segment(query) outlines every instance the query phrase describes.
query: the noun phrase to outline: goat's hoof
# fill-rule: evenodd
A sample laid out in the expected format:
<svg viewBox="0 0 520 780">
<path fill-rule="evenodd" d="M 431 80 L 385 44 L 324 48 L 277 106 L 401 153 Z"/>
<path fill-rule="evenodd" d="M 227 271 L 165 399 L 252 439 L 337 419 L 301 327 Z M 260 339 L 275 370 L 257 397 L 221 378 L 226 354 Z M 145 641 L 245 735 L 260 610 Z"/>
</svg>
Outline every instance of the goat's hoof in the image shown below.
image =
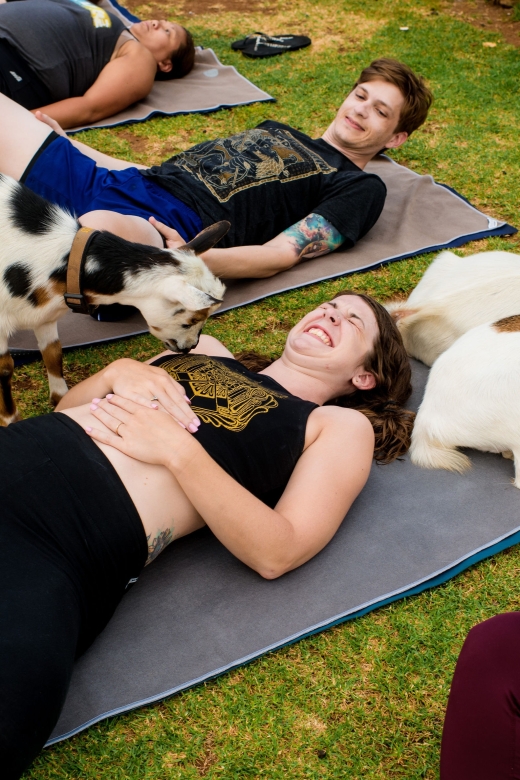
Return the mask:
<svg viewBox="0 0 520 780">
<path fill-rule="evenodd" d="M 53 407 L 56 407 L 59 402 L 60 402 L 64 395 L 59 393 L 53 392 L 50 396 L 50 401 Z"/>
</svg>

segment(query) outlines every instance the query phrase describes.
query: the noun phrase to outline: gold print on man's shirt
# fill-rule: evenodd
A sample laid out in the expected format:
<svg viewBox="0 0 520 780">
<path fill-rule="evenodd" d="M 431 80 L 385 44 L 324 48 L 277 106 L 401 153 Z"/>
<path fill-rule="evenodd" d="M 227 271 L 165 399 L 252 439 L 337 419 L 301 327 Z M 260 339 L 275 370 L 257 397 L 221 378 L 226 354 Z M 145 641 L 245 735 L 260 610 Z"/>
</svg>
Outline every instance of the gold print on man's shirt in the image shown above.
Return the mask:
<svg viewBox="0 0 520 780">
<path fill-rule="evenodd" d="M 255 415 L 265 413 L 278 406 L 277 398 L 287 398 L 285 394 L 269 390 L 245 376 L 229 368 L 224 364 L 205 356 L 195 355 L 188 355 L 181 357 L 177 356 L 161 364 L 175 380 L 189 385 L 192 411 L 204 422 L 236 432 L 244 430 Z"/>
<path fill-rule="evenodd" d="M 234 195 L 242 190 L 269 182 L 278 180 L 283 183 L 319 174 L 329 174 L 338 170 L 329 165 L 325 160 L 298 141 L 290 132 L 282 128 L 261 129 L 255 128 L 232 136 L 228 138 L 205 142 L 175 156 L 169 161 L 199 179 L 220 202 L 226 202 Z"/>
</svg>

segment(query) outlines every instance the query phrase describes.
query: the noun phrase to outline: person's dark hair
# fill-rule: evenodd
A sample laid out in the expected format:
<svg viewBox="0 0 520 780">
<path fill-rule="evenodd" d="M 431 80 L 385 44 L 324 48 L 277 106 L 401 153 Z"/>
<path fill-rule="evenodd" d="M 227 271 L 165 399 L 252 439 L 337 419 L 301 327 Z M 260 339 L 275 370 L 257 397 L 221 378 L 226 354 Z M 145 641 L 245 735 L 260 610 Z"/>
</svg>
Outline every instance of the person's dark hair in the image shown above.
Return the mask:
<svg viewBox="0 0 520 780">
<path fill-rule="evenodd" d="M 377 383 L 373 389 L 364 391 L 357 390 L 353 393 L 342 396 L 329 402 L 343 407 L 356 409 L 364 414 L 371 422 L 375 435 L 375 446 L 374 457 L 378 463 L 386 464 L 405 454 L 409 448 L 415 414 L 403 408 L 412 392 L 410 363 L 400 334 L 392 318 L 383 306 L 369 296 L 342 289 L 333 298 L 348 295 L 355 295 L 365 301 L 371 308 L 375 316 L 379 332 L 371 351 L 365 359 L 364 368 L 373 374 Z M 271 359 L 253 352 L 241 352 L 235 357 L 252 371 L 261 371 L 273 362 Z"/>
<path fill-rule="evenodd" d="M 370 81 L 381 80 L 395 85 L 401 92 L 405 100 L 395 132 L 405 132 L 409 135 L 424 123 L 433 100 L 433 95 L 422 77 L 416 74 L 405 64 L 390 58 L 381 58 L 374 61 L 362 71 L 353 88 Z"/>
<path fill-rule="evenodd" d="M 163 72 L 157 69 L 155 81 L 165 81 L 180 78 L 186 75 L 192 70 L 194 63 L 195 49 L 192 35 L 189 30 L 183 27 L 186 36 L 186 40 L 175 55 L 171 58 L 172 64 L 172 69 L 167 72 Z"/>
</svg>

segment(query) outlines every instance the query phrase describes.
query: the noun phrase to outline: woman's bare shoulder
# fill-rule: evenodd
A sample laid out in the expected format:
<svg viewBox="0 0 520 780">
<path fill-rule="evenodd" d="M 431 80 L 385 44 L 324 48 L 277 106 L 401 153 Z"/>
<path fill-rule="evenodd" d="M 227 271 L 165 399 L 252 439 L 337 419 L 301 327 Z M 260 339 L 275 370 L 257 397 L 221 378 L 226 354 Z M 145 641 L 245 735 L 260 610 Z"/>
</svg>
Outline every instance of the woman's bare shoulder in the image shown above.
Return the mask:
<svg viewBox="0 0 520 780">
<path fill-rule="evenodd" d="M 306 448 L 324 434 L 334 440 L 343 441 L 346 434 L 368 440 L 373 442 L 374 436 L 372 425 L 366 416 L 357 410 L 333 405 L 319 407 L 312 412 L 307 422 L 305 444 Z"/>
</svg>

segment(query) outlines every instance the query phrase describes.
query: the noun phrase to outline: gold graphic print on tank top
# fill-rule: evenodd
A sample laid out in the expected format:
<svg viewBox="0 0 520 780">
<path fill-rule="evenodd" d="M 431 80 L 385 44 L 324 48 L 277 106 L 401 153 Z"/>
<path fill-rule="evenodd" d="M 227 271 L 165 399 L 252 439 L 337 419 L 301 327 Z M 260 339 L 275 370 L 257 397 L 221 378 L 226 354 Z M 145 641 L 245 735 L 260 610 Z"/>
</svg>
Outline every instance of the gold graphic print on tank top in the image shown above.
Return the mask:
<svg viewBox="0 0 520 780">
<path fill-rule="evenodd" d="M 264 387 L 238 372 L 232 370 L 225 364 L 205 356 L 195 355 L 186 355 L 173 358 L 160 364 L 175 380 L 189 386 L 187 394 L 191 401 L 191 409 L 203 422 L 211 424 L 215 427 L 223 427 L 231 431 L 239 432 L 245 429 L 254 416 L 265 413 L 278 406 L 277 398 L 288 398 L 284 394 Z"/>
</svg>

